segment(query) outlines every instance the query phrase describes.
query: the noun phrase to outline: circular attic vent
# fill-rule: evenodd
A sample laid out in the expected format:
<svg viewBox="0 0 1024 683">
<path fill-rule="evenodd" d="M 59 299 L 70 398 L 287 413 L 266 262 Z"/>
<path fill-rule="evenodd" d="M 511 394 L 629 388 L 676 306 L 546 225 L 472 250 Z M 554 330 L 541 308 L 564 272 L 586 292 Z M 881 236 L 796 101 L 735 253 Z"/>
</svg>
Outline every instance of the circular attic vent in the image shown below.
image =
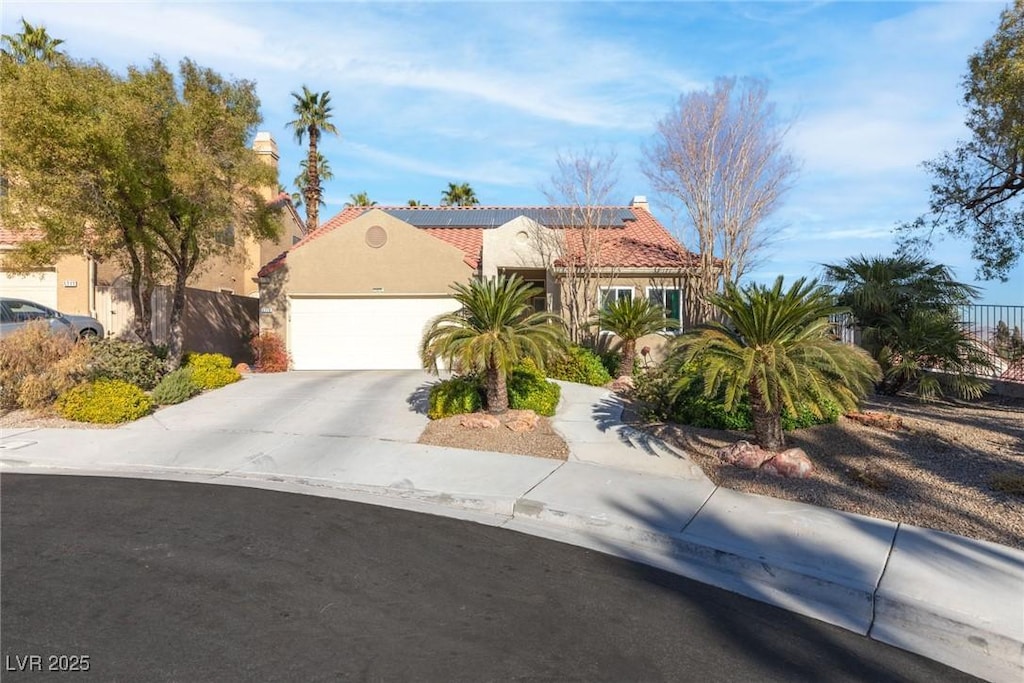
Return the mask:
<svg viewBox="0 0 1024 683">
<path fill-rule="evenodd" d="M 372 248 L 379 248 L 385 245 L 389 239 L 386 230 L 380 226 L 372 226 L 366 230 L 365 238 L 366 244 Z"/>
</svg>

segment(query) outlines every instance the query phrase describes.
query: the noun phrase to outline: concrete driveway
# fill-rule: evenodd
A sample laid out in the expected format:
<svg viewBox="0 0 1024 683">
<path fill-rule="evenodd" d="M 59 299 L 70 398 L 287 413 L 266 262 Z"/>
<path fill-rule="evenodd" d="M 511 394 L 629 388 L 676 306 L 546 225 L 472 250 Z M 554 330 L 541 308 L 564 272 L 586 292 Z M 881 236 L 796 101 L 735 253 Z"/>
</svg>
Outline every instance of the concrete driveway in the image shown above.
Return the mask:
<svg viewBox="0 0 1024 683">
<path fill-rule="evenodd" d="M 133 431 L 212 431 L 269 433 L 314 436 L 370 437 L 408 443 L 415 443 L 427 423 L 426 410 L 429 385 L 438 379 L 421 371 L 313 371 L 249 375 L 242 381 L 212 392 L 208 392 L 182 404 L 166 408 L 123 429 Z"/>
</svg>

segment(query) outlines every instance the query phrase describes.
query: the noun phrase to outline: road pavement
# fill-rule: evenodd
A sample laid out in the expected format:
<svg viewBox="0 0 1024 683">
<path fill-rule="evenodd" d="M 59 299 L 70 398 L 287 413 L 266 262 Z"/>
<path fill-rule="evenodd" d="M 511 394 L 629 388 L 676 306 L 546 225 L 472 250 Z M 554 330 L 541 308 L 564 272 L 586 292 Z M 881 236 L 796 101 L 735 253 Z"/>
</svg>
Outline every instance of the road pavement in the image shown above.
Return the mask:
<svg viewBox="0 0 1024 683">
<path fill-rule="evenodd" d="M 598 553 L 484 525 L 331 499 L 228 486 L 94 477 L 41 476 L 6 473 L 0 480 L 3 680 L 206 681 L 263 680 L 484 681 L 488 680 L 685 681 L 967 681 L 967 675 L 830 625 L 645 566 Z M 64 674 L 14 670 L 37 662 L 44 668 L 88 664 L 88 673 Z"/>
</svg>

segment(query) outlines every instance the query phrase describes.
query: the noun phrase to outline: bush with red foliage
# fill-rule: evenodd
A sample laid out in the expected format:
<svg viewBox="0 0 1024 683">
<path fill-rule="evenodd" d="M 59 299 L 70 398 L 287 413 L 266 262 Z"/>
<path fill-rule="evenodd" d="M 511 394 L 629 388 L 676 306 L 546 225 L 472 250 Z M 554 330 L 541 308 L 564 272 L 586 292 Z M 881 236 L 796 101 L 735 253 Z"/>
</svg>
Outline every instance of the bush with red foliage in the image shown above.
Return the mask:
<svg viewBox="0 0 1024 683">
<path fill-rule="evenodd" d="M 263 332 L 252 339 L 251 345 L 255 358 L 254 371 L 259 372 L 283 372 L 288 370 L 291 361 L 284 342 L 279 335 L 273 332 Z"/>
</svg>

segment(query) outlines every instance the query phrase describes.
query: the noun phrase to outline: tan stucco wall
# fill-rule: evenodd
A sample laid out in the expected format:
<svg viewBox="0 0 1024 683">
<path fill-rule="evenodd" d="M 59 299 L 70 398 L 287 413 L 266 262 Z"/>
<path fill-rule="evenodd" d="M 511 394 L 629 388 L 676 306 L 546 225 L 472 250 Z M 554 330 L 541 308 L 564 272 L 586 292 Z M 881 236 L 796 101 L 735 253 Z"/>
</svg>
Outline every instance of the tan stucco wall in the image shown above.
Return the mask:
<svg viewBox="0 0 1024 683">
<path fill-rule="evenodd" d="M 482 236 L 482 252 L 481 273 L 483 277 L 495 277 L 501 268 L 546 268 L 548 264 L 544 257 L 543 252 L 539 247 L 537 235 L 548 229 L 525 217 L 519 217 L 497 228 L 484 230 Z"/>
<path fill-rule="evenodd" d="M 272 330 L 285 337 L 288 297 L 298 295 L 326 296 L 337 295 L 449 295 L 452 283 L 468 281 L 476 272 L 465 262 L 462 251 L 380 211 L 373 210 L 288 254 L 285 266 L 272 274 L 267 283 L 261 285 L 260 330 Z M 387 233 L 387 243 L 377 249 L 366 244 L 366 231 L 373 226 L 381 226 Z"/>
<path fill-rule="evenodd" d="M 83 256 L 74 255 L 60 258 L 56 264 L 58 309 L 64 313 L 86 315 L 94 315 L 90 308 L 90 260 Z"/>
</svg>

